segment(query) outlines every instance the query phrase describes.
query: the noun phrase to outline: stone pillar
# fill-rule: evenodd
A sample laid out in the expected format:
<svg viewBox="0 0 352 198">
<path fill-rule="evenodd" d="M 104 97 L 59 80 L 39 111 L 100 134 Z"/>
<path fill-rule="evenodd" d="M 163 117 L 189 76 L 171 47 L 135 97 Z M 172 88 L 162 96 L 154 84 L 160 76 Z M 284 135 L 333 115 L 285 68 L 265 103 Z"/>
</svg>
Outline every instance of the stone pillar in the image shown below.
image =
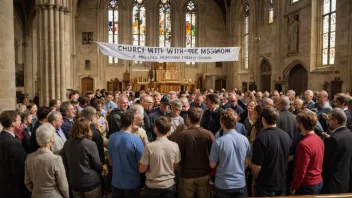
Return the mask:
<svg viewBox="0 0 352 198">
<path fill-rule="evenodd" d="M 40 86 L 40 105 L 48 105 L 51 99 L 57 99 L 66 100 L 66 75 L 70 76 L 70 70 L 67 70 L 66 65 L 67 60 L 65 60 L 70 54 L 70 47 L 67 47 L 65 33 L 66 25 L 71 22 L 66 20 L 65 16 L 66 15 L 69 1 L 58 1 L 57 3 L 53 4 L 51 0 L 42 0 L 41 2 L 37 1 L 36 10 L 37 8 L 38 36 L 38 45 L 39 65 L 38 69 Z"/>
<path fill-rule="evenodd" d="M 14 25 L 13 0 L 0 0 L 0 61 L 0 89 L 2 93 L 0 95 L 0 112 L 7 109 L 15 110 L 16 99 L 15 95 L 16 90 L 15 83 L 15 63 L 14 34 Z"/>
</svg>

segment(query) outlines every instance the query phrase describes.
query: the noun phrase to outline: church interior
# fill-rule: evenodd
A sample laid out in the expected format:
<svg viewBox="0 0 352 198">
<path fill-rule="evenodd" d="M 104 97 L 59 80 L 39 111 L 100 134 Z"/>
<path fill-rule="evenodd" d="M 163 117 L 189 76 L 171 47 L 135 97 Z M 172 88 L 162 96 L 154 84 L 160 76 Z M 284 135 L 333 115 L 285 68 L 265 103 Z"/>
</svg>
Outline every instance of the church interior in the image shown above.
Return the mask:
<svg viewBox="0 0 352 198">
<path fill-rule="evenodd" d="M 39 93 L 40 104 L 47 105 L 50 99 L 56 98 L 65 101 L 67 90 L 78 90 L 82 93 L 104 88 L 110 91 L 122 91 L 128 84 L 135 90 L 152 88 L 164 93 L 174 90 L 209 89 L 230 89 L 272 91 L 274 90 L 285 91 L 292 89 L 301 94 L 306 89 L 319 90 L 324 89 L 331 93 L 350 92 L 352 88 L 352 14 L 352 1 L 347 0 L 172 0 L 0 0 L 0 85 L 2 92 L 0 99 L 0 109 L 14 109 L 16 100 L 16 93 L 27 93 L 30 99 Z M 105 56 L 99 51 L 96 41 L 131 45 L 165 47 L 241 47 L 239 61 L 225 62 L 199 63 L 195 62 L 179 63 L 142 62 L 126 60 Z"/>
</svg>

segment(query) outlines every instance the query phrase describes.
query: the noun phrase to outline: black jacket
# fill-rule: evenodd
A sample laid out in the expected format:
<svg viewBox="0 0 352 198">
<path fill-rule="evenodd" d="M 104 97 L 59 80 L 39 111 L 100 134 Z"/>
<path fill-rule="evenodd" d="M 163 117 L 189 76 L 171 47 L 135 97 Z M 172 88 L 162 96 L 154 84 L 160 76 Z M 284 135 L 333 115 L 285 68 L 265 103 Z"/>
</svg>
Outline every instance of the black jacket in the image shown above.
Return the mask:
<svg viewBox="0 0 352 198">
<path fill-rule="evenodd" d="M 108 137 L 114 133 L 120 131 L 122 129 L 121 118 L 123 112 L 116 108 L 117 109 L 112 110 L 109 116 L 108 124 L 109 126 L 109 131 L 107 139 Z"/>
<path fill-rule="evenodd" d="M 23 134 L 22 145 L 24 149 L 26 152 L 27 153 L 31 152 L 30 151 L 30 141 L 31 137 L 30 132 L 30 128 L 24 128 L 23 132 L 21 133 Z"/>
<path fill-rule="evenodd" d="M 323 179 L 324 183 L 322 192 L 323 194 L 342 193 L 347 193 L 349 190 L 349 185 L 351 172 L 352 156 L 352 133 L 345 127 L 341 127 L 331 134 L 330 138 L 325 139 L 324 142 L 325 147 L 323 167 Z"/>
<path fill-rule="evenodd" d="M 93 134 L 92 141 L 96 143 L 100 159 L 101 163 L 104 164 L 105 164 L 104 146 L 104 144 L 103 139 L 99 131 L 92 125 L 91 124 L 90 128 Z"/>
<path fill-rule="evenodd" d="M 36 131 L 42 124 L 41 125 L 40 121 L 37 121 L 32 131 L 31 137 L 30 140 L 30 144 L 29 153 L 33 153 L 34 152 L 39 148 L 40 148 L 40 147 L 37 142 L 36 139 Z"/>
<path fill-rule="evenodd" d="M 26 153 L 21 144 L 21 142 L 18 138 L 14 137 L 7 132 L 3 131 L 0 134 L 0 198 L 23 198 L 30 197 L 30 195 L 24 184 L 24 168 L 26 157 Z"/>
<path fill-rule="evenodd" d="M 220 107 L 219 107 L 215 109 L 215 111 L 206 110 L 203 115 L 202 118 L 200 125 L 205 129 L 209 130 L 210 131 L 215 135 L 217 131 L 219 131 L 221 127 L 220 124 L 220 113 L 224 110 Z"/>
<path fill-rule="evenodd" d="M 73 123 L 71 123 L 71 122 L 67 117 L 63 117 L 63 121 L 64 121 L 62 125 L 61 124 L 61 128 L 65 135 L 68 140 L 69 138 L 69 133 L 73 125 Z"/>
</svg>

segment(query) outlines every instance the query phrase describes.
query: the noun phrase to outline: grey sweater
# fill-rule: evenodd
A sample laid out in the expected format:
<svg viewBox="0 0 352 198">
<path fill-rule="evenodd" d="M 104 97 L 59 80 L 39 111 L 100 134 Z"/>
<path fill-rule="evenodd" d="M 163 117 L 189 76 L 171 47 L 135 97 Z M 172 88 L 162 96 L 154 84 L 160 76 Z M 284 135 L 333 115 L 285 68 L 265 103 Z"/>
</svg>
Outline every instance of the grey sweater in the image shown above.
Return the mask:
<svg viewBox="0 0 352 198">
<path fill-rule="evenodd" d="M 62 150 L 61 154 L 66 170 L 68 177 L 68 181 L 70 186 L 72 190 L 80 192 L 85 192 L 90 191 L 96 188 L 100 184 L 101 180 L 101 172 L 103 167 L 100 161 L 99 155 L 96 143 L 88 139 L 85 138 L 81 139 L 70 139 L 66 141 Z"/>
</svg>

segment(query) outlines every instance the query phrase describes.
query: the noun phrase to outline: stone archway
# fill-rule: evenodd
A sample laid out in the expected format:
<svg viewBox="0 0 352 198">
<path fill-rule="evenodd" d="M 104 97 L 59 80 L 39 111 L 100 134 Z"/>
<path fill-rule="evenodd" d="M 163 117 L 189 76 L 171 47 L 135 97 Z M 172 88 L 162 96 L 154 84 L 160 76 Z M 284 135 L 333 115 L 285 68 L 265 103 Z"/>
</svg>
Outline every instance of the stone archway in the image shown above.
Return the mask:
<svg viewBox="0 0 352 198">
<path fill-rule="evenodd" d="M 81 93 L 83 94 L 88 91 L 94 91 L 93 89 L 94 85 L 94 81 L 93 78 L 89 77 L 84 77 L 86 78 L 82 78 L 81 81 Z"/>
<path fill-rule="evenodd" d="M 304 91 L 308 89 L 308 74 L 304 66 L 300 64 L 298 64 L 294 66 L 290 70 L 288 76 L 288 89 L 293 90 L 296 92 L 296 95 L 300 95 L 300 94 L 304 93 Z"/>
<path fill-rule="evenodd" d="M 271 79 L 272 71 L 270 63 L 265 59 L 262 62 L 260 69 L 260 82 L 261 80 L 260 89 L 262 91 L 266 91 L 271 92 Z"/>
</svg>

